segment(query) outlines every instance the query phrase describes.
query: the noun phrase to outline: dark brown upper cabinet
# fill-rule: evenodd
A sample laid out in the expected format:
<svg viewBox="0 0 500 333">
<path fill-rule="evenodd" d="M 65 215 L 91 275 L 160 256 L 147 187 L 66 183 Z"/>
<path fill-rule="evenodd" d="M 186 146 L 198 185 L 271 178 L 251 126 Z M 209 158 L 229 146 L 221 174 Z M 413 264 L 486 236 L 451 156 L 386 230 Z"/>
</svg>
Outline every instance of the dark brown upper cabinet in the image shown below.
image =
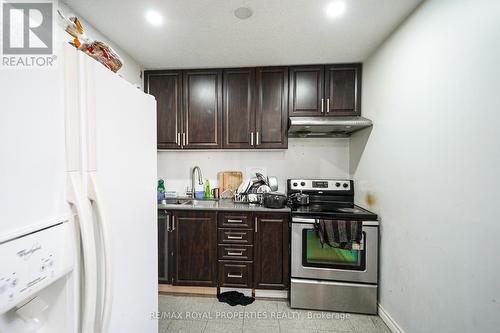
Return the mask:
<svg viewBox="0 0 500 333">
<path fill-rule="evenodd" d="M 158 149 L 171 149 L 180 148 L 181 144 L 180 134 L 182 133 L 182 73 L 179 71 L 155 71 L 155 72 L 145 72 L 145 91 L 155 97 L 157 102 L 157 143 Z"/>
<path fill-rule="evenodd" d="M 360 115 L 361 87 L 361 78 L 362 64 L 337 64 L 339 65 L 298 66 L 290 67 L 289 112 L 289 116 L 345 116 Z"/>
<path fill-rule="evenodd" d="M 361 64 L 340 64 L 338 65 L 330 65 L 325 67 L 325 98 L 326 102 L 325 109 L 326 115 L 332 116 L 357 115 L 361 115 L 361 75 L 362 68 Z"/>
<path fill-rule="evenodd" d="M 255 117 L 256 121 L 256 148 L 279 148 L 283 149 L 288 147 L 287 125 L 288 121 L 288 67 L 266 67 L 257 69 L 256 83 L 257 89 L 256 113 Z"/>
<path fill-rule="evenodd" d="M 313 65 L 286 67 L 272 67 L 186 70 L 182 71 L 145 71 L 145 91 L 157 98 L 157 121 L 158 149 L 286 149 L 288 145 L 288 117 L 301 116 L 335 116 L 360 115 L 362 64 L 340 64 L 338 65 Z"/>
<path fill-rule="evenodd" d="M 234 69 L 226 69 L 223 73 L 223 85 L 224 89 L 223 100 L 223 148 L 252 148 L 254 143 L 253 138 L 255 131 L 255 109 L 254 105 L 255 77 L 255 69 L 251 68 L 238 68 Z"/>
<path fill-rule="evenodd" d="M 323 114 L 324 90 L 324 66 L 320 65 L 316 66 L 304 66 L 290 67 L 290 82 L 289 105 L 289 116 L 319 116 Z"/>
<path fill-rule="evenodd" d="M 277 148 L 287 148 L 287 125 L 288 113 L 287 109 L 288 79 L 288 69 L 284 67 L 269 67 L 265 68 L 246 68 L 228 69 L 224 71 L 223 124 L 223 148 L 256 148 L 260 149 Z"/>
<path fill-rule="evenodd" d="M 189 70 L 183 72 L 183 92 L 184 110 L 183 114 L 184 130 L 182 141 L 183 148 L 204 149 L 208 149 L 221 148 L 221 144 L 222 136 L 220 131 L 222 118 L 222 70 Z"/>
</svg>

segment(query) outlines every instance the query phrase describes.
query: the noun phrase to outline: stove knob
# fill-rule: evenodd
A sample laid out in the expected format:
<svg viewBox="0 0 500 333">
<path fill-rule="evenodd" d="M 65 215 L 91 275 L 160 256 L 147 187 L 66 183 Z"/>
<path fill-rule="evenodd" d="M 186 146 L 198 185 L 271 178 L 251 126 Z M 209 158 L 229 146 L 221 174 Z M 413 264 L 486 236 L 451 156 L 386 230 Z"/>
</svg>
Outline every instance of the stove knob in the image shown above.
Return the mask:
<svg viewBox="0 0 500 333">
<path fill-rule="evenodd" d="M 297 182 L 294 182 L 293 185 L 294 187 L 298 186 Z"/>
<path fill-rule="evenodd" d="M 301 182 L 301 186 L 305 186 L 307 184 L 305 182 Z"/>
<path fill-rule="evenodd" d="M 344 188 L 347 188 L 348 186 L 347 182 L 346 184 L 345 182 L 343 185 Z"/>
<path fill-rule="evenodd" d="M 340 187 L 341 184 L 338 182 L 336 183 L 335 184 L 336 187 Z"/>
</svg>

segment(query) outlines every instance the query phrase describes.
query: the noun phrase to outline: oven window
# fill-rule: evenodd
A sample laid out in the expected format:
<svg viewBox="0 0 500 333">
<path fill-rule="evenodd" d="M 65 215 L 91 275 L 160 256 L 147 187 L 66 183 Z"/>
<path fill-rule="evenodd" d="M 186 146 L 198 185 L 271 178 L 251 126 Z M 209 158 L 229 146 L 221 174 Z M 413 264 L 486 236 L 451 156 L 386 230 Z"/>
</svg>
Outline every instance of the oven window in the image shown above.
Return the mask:
<svg viewBox="0 0 500 333">
<path fill-rule="evenodd" d="M 303 266 L 316 267 L 357 270 L 365 270 L 365 250 L 348 250 L 332 247 L 326 244 L 322 246 L 319 237 L 313 229 L 304 229 L 302 239 L 303 237 Z"/>
</svg>

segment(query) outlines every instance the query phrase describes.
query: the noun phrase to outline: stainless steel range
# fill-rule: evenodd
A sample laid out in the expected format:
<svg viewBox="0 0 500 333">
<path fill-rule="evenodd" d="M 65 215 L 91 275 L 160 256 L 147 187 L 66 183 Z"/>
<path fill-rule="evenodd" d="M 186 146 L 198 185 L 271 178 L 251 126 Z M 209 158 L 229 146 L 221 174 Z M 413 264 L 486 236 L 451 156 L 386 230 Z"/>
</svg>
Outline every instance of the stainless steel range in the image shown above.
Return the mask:
<svg viewBox="0 0 500 333">
<path fill-rule="evenodd" d="M 292 210 L 291 261 L 291 277 L 290 304 L 292 308 L 299 308 L 377 314 L 378 277 L 378 238 L 379 224 L 377 220 L 377 215 L 358 206 L 354 205 L 354 184 L 352 180 L 323 179 L 288 179 L 287 192 Z M 362 241 L 349 249 L 344 249 L 322 245 L 313 225 L 321 219 L 342 220 L 351 220 L 362 221 Z"/>
</svg>

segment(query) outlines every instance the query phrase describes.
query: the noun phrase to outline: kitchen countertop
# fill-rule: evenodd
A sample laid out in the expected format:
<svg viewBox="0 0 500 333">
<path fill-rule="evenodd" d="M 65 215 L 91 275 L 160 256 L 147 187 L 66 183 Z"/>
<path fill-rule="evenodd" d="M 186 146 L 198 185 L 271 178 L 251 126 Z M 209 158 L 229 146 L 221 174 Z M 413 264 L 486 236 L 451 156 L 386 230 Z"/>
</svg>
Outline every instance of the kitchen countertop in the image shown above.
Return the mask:
<svg viewBox="0 0 500 333">
<path fill-rule="evenodd" d="M 173 210 L 206 210 L 229 211 L 238 211 L 261 212 L 290 213 L 291 209 L 288 207 L 277 209 L 267 208 L 261 205 L 256 204 L 240 203 L 235 202 L 231 199 L 211 200 L 201 200 L 193 199 L 192 203 L 174 204 L 158 204 L 158 209 Z M 183 198 L 179 200 L 187 200 Z"/>
</svg>

